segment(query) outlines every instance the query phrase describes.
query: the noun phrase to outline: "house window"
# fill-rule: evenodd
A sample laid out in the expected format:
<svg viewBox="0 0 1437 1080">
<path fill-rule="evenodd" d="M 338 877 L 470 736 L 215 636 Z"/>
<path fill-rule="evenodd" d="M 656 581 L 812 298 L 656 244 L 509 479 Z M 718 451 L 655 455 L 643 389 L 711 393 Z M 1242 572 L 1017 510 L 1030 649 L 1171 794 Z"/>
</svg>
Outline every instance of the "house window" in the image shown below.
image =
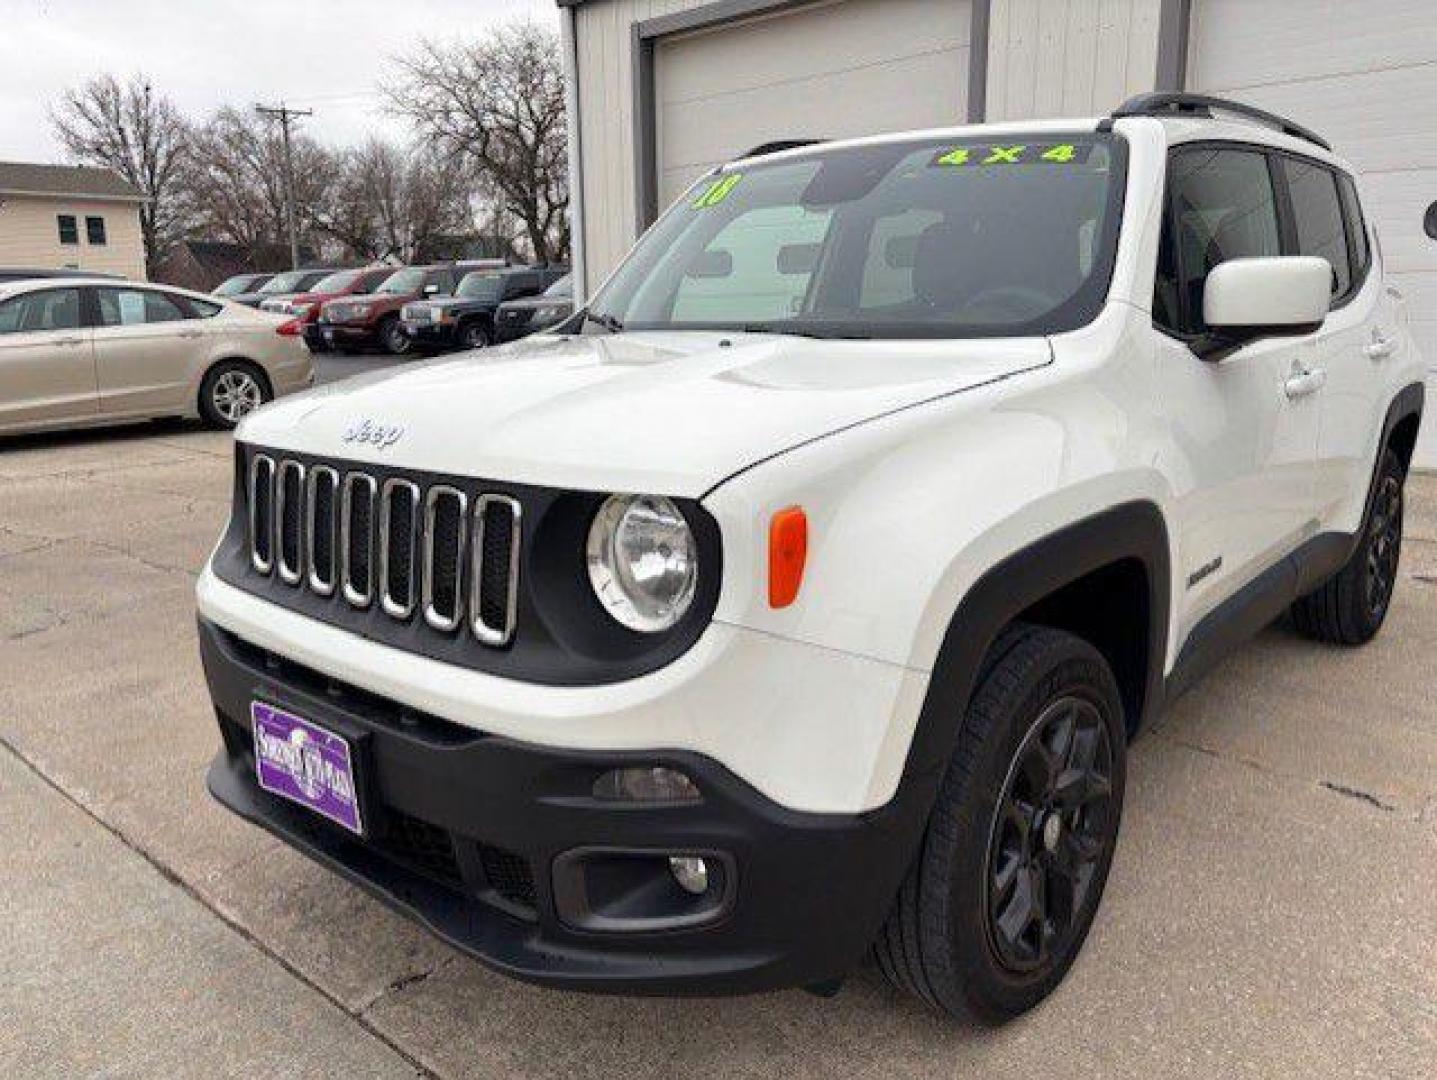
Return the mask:
<svg viewBox="0 0 1437 1080">
<path fill-rule="evenodd" d="M 106 230 L 104 217 L 99 216 L 87 216 L 85 220 L 88 243 L 93 246 L 106 246 Z"/>
<path fill-rule="evenodd" d="M 60 243 L 64 245 L 75 245 L 79 244 L 77 220 L 75 215 L 62 214 L 57 216 L 58 228 Z"/>
</svg>

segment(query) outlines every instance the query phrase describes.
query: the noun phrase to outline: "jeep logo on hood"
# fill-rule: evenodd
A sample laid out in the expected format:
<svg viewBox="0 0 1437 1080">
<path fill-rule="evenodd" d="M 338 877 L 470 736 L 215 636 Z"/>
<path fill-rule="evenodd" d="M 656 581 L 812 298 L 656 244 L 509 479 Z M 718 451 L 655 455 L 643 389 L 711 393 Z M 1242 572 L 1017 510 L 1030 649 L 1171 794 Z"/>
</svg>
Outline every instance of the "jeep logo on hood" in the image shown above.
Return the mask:
<svg viewBox="0 0 1437 1080">
<path fill-rule="evenodd" d="M 402 426 L 380 424 L 368 419 L 361 419 L 354 423 L 342 433 L 341 438 L 343 442 L 369 444 L 381 450 L 387 449 L 403 437 L 405 430 Z"/>
</svg>

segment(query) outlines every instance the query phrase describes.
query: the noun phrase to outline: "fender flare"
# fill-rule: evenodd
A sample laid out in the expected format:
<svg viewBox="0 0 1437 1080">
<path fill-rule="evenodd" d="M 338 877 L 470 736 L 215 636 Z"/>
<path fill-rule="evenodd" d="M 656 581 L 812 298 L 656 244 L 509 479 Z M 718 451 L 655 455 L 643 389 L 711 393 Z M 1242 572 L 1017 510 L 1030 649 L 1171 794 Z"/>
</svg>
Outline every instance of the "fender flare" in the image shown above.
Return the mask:
<svg viewBox="0 0 1437 1080">
<path fill-rule="evenodd" d="M 1121 561 L 1136 560 L 1144 567 L 1148 586 L 1147 654 L 1141 715 L 1130 719 L 1131 730 L 1138 730 L 1161 704 L 1169 622 L 1171 579 L 1168 528 L 1159 506 L 1145 500 L 1123 503 L 1065 527 L 1017 551 L 987 570 L 963 596 L 946 630 L 910 745 L 899 791 L 909 790 L 924 812 L 914 815 L 920 828 L 925 823 L 955 747 L 966 707 L 979 681 L 985 657 L 1000 633 L 1015 617 L 1039 601 L 1092 572 Z"/>
</svg>

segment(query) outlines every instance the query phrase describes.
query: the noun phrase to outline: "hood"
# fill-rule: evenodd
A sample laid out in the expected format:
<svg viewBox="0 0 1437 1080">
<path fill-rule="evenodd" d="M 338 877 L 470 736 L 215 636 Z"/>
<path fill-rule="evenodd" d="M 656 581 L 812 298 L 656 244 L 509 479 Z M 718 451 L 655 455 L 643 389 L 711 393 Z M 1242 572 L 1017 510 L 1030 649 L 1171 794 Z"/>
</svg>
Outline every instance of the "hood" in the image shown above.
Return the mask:
<svg viewBox="0 0 1437 1080">
<path fill-rule="evenodd" d="M 415 306 L 420 306 L 442 310 L 465 307 L 469 308 L 489 306 L 496 306 L 498 301 L 469 297 L 432 297 L 410 302 Z"/>
<path fill-rule="evenodd" d="M 1048 364 L 1052 354 L 1046 338 L 881 342 L 817 340 L 785 336 L 687 332 L 531 338 L 516 345 L 395 368 L 331 384 L 269 405 L 245 421 L 236 437 L 277 449 L 520 483 L 603 491 L 641 491 L 694 498 L 758 460 L 887 413 Z M 352 437 L 366 422 L 383 436 L 372 442 Z"/>
</svg>

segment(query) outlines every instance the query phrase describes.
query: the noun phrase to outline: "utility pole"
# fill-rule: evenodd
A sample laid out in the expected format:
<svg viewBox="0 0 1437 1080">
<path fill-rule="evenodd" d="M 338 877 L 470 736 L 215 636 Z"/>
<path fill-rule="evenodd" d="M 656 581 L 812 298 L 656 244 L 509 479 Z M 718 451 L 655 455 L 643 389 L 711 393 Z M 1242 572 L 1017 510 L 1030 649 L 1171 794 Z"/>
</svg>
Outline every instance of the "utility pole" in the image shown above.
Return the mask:
<svg viewBox="0 0 1437 1080">
<path fill-rule="evenodd" d="M 290 126 L 293 118 L 313 116 L 313 110 L 290 109 L 283 102 L 278 106 L 255 105 L 255 112 L 266 119 L 277 119 L 281 125 L 286 197 L 286 213 L 291 253 L 291 269 L 298 269 L 300 260 L 295 189 L 291 142 Z"/>
</svg>

